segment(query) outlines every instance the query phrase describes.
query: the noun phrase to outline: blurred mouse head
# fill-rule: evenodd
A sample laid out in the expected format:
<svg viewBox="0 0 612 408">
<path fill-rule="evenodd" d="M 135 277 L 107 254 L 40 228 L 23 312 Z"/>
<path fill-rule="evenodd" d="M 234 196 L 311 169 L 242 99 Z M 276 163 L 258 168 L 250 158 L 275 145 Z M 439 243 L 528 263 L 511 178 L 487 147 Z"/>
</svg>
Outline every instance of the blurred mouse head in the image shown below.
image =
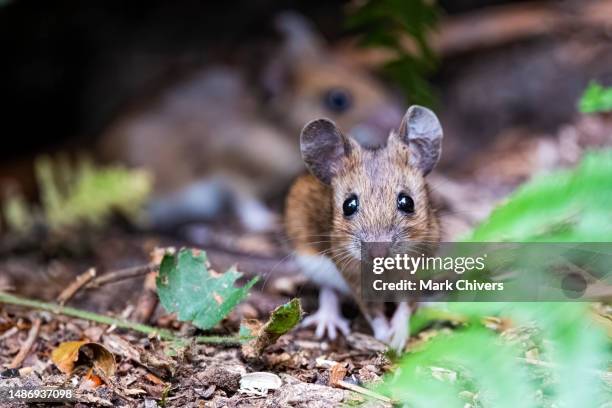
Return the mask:
<svg viewBox="0 0 612 408">
<path fill-rule="evenodd" d="M 386 141 L 389 132 L 401 119 L 402 112 L 399 104 L 383 86 L 370 75 L 355 64 L 332 52 L 304 18 L 293 13 L 284 13 L 277 18 L 276 27 L 284 35 L 284 43 L 279 54 L 267 68 L 264 74 L 264 86 L 271 99 L 271 105 L 279 118 L 283 118 L 290 127 L 297 128 L 314 117 L 329 117 L 363 146 L 372 147 L 383 145 Z"/>
</svg>

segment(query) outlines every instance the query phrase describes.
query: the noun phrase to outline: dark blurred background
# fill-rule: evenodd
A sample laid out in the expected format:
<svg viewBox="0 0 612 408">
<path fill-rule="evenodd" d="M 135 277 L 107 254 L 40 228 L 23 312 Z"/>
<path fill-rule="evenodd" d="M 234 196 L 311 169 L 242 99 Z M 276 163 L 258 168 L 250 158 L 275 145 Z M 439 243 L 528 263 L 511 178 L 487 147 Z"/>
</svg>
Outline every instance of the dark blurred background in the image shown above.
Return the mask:
<svg viewBox="0 0 612 408">
<path fill-rule="evenodd" d="M 212 2 L 189 0 L 175 2 L 154 0 L 146 1 L 93 0 L 84 2 L 76 0 L 58 1 L 13 0 L 3 2 L 0 12 L 0 50 L 3 62 L 0 71 L 3 147 L 0 158 L 4 161 L 80 139 L 86 141 L 94 138 L 130 97 L 192 65 L 215 60 L 230 60 L 249 48 L 253 49 L 275 36 L 270 27 L 273 16 L 280 11 L 290 9 L 297 10 L 312 19 L 328 39 L 336 40 L 346 32 L 343 22 L 347 1 L 248 1 Z M 439 3 L 448 15 L 472 11 L 482 7 L 511 2 L 502 0 L 446 0 Z"/>
<path fill-rule="evenodd" d="M 332 45 L 362 33 L 346 25 L 347 15 L 361 2 L 334 1 L 250 1 L 210 2 L 190 0 L 175 2 L 154 0 L 125 2 L 117 0 L 65 1 L 4 0 L 0 4 L 0 83 L 3 147 L 0 151 L 0 178 L 32 179 L 30 161 L 40 152 L 90 149 L 108 126 L 132 107 L 140 105 L 200 67 L 220 63 L 243 67 L 250 73 L 261 69 L 261 61 L 268 60 L 279 37 L 271 22 L 280 11 L 295 10 L 307 17 Z M 468 155 L 491 144 L 503 132 L 551 135 L 575 117 L 577 99 L 590 80 L 609 82 L 612 77 L 612 57 L 609 25 L 605 21 L 610 12 L 609 1 L 570 1 L 440 0 L 440 18 L 435 29 L 449 34 L 440 47 L 433 46 L 439 60 L 434 70 L 428 70 L 426 79 L 435 97 L 434 108 L 439 112 L 447 131 L 442 167 L 449 169 L 462 168 Z M 501 15 L 500 23 L 488 17 Z M 508 18 L 504 19 L 504 7 L 509 8 Z M 398 88 L 391 79 L 389 88 Z M 372 62 L 372 71 L 377 72 L 377 65 Z"/>
</svg>

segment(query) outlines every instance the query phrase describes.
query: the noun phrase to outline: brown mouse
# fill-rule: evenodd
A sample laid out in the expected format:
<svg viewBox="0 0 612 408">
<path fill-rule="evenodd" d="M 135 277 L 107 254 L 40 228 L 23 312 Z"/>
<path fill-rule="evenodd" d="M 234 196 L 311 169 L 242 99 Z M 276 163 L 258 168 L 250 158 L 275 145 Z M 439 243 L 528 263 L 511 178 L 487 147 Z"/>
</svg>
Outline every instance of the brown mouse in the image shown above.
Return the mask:
<svg viewBox="0 0 612 408">
<path fill-rule="evenodd" d="M 429 190 L 425 177 L 435 166 L 440 156 L 443 133 L 439 120 L 433 112 L 424 107 L 413 106 L 408 109 L 397 131 L 392 131 L 385 146 L 375 149 L 364 148 L 354 140 L 346 136 L 329 119 L 318 119 L 307 124 L 302 131 L 300 141 L 302 157 L 310 173 L 297 179 L 290 190 L 286 201 L 285 222 L 287 234 L 303 272 L 321 288 L 318 311 L 305 319 L 304 325 L 316 325 L 316 334 L 320 337 L 325 334 L 332 339 L 336 337 L 338 330 L 348 335 L 350 324 L 341 316 L 337 293 L 351 295 L 370 324 L 377 338 L 388 343 L 396 350 L 403 349 L 408 338 L 409 305 L 405 302 L 399 303 L 390 322 L 382 312 L 382 304 L 367 304 L 361 300 L 360 275 L 361 242 L 386 242 L 384 252 L 391 255 L 397 242 L 440 242 L 440 225 L 438 216 L 432 207 Z M 371 254 L 379 257 L 387 254 Z"/>
</svg>

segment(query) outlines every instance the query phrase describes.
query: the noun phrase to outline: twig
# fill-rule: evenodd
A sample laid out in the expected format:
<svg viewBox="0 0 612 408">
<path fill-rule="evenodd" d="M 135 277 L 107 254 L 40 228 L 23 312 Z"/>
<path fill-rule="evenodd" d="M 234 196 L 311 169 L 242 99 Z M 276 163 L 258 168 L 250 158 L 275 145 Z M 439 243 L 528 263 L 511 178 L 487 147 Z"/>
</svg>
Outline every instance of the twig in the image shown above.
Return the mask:
<svg viewBox="0 0 612 408">
<path fill-rule="evenodd" d="M 90 282 L 86 287 L 87 289 L 96 288 L 108 284 L 148 274 L 150 272 L 157 271 L 159 268 L 159 263 L 152 262 L 145 265 L 140 265 L 133 267 L 118 270 L 103 274 Z"/>
<path fill-rule="evenodd" d="M 13 359 L 11 363 L 8 366 L 9 369 L 15 369 L 19 367 L 23 362 L 29 353 L 34 343 L 38 336 L 40 330 L 41 322 L 41 318 L 36 318 L 33 322 L 27 337 L 25 341 L 22 345 L 17 355 Z"/>
<path fill-rule="evenodd" d="M 5 293 L 0 293 L 0 303 L 4 303 L 47 311 L 56 314 L 68 316 L 96 322 L 109 325 L 114 325 L 120 328 L 129 329 L 153 336 L 158 336 L 164 340 L 175 341 L 189 341 L 189 339 L 182 337 L 170 330 L 150 326 L 129 321 L 69 307 L 63 307 L 56 304 L 35 300 L 23 298 Z M 196 342 L 201 343 L 236 345 L 241 343 L 244 338 L 237 336 L 195 336 Z"/>
<path fill-rule="evenodd" d="M 19 332 L 19 329 L 15 326 L 14 326 L 8 330 L 0 335 L 0 341 L 11 337 Z"/>
<path fill-rule="evenodd" d="M 139 295 L 133 315 L 133 319 L 140 323 L 147 323 L 153 314 L 158 304 L 158 298 L 156 290 L 156 282 L 157 272 L 150 272 L 145 279 L 142 293 Z"/>
<path fill-rule="evenodd" d="M 357 393 L 391 404 L 394 402 L 391 399 L 383 395 L 377 393 L 366 388 L 348 382 L 343 380 L 341 380 L 336 382 L 337 387 L 338 386 Z"/>
<path fill-rule="evenodd" d="M 77 292 L 84 286 L 96 277 L 96 272 L 95 268 L 89 268 L 87 271 L 77 276 L 75 280 L 70 284 L 59 294 L 57 298 L 57 302 L 62 306 L 71 299 L 72 299 Z"/>
</svg>

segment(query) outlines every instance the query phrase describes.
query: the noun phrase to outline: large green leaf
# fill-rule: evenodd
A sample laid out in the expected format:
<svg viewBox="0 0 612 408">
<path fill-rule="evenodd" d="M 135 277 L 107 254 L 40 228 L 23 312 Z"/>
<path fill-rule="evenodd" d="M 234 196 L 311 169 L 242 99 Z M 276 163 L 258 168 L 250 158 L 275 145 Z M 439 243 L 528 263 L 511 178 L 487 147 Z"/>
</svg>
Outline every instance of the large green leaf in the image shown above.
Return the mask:
<svg viewBox="0 0 612 408">
<path fill-rule="evenodd" d="M 234 286 L 235 281 L 242 276 L 234 267 L 222 274 L 217 273 L 209 269 L 206 252 L 187 249 L 181 249 L 178 254 L 166 254 L 162 261 L 157 282 L 157 288 L 160 300 L 164 308 L 170 312 L 176 312 L 179 320 L 192 322 L 193 325 L 201 329 L 209 329 L 213 327 L 229 314 L 237 304 L 247 296 L 249 290 L 256 282 L 258 278 L 253 278 L 244 286 L 240 288 Z"/>
</svg>

